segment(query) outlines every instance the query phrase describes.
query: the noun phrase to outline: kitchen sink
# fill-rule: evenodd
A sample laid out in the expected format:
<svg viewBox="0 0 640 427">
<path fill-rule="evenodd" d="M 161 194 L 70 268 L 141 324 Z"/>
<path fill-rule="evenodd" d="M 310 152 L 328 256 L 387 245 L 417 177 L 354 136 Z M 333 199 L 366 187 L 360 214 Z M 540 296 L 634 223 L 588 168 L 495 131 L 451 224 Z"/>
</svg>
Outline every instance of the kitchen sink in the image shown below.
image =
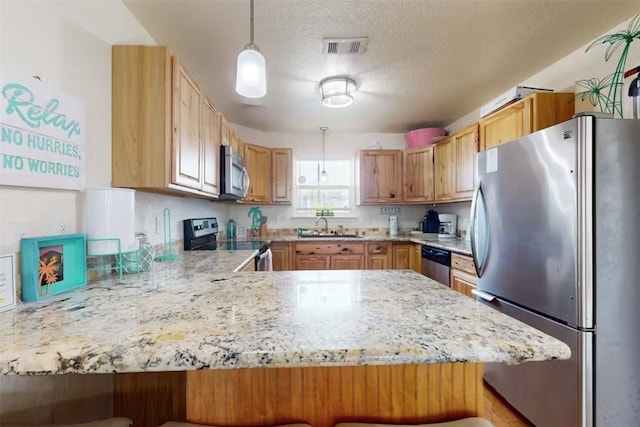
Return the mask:
<svg viewBox="0 0 640 427">
<path fill-rule="evenodd" d="M 338 239 L 355 238 L 359 238 L 363 237 L 358 235 L 352 234 L 344 234 L 340 235 L 333 233 L 322 232 L 312 231 L 304 231 L 297 236 L 301 238 L 317 239 L 322 238 L 326 239 L 327 238 Z"/>
</svg>

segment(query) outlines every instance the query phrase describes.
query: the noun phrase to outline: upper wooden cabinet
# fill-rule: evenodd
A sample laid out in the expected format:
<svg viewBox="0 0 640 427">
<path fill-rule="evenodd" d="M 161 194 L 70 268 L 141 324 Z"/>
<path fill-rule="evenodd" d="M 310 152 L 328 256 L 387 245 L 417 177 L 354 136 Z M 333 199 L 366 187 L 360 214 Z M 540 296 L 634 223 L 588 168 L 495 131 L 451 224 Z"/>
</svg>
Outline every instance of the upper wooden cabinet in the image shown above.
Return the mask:
<svg viewBox="0 0 640 427">
<path fill-rule="evenodd" d="M 438 201 L 446 201 L 454 199 L 455 191 L 455 146 L 453 138 L 448 138 L 435 145 L 434 150 L 435 189 L 435 199 Z"/>
<path fill-rule="evenodd" d="M 359 198 L 358 202 L 361 204 L 394 203 L 402 203 L 402 150 L 364 150 L 359 152 L 358 159 L 356 163 L 357 177 L 359 180 Z"/>
<path fill-rule="evenodd" d="M 159 192 L 190 194 L 202 197 L 217 197 L 217 190 L 204 177 L 208 174 L 205 144 L 202 134 L 205 120 L 216 120 L 203 113 L 202 91 L 167 47 L 127 45 L 112 47 L 112 186 Z"/>
<path fill-rule="evenodd" d="M 173 145 L 172 143 L 174 161 L 172 167 L 174 183 L 197 189 L 202 189 L 203 158 L 204 158 L 202 139 L 200 134 L 201 128 L 201 92 L 198 86 L 174 56 L 173 61 L 174 91 L 175 95 L 173 101 Z"/>
<path fill-rule="evenodd" d="M 219 115 L 214 106 L 203 96 L 202 115 L 202 125 L 203 163 L 203 190 L 215 194 L 219 194 L 219 177 L 220 173 L 219 166 L 219 147 L 220 143 L 219 120 Z"/>
<path fill-rule="evenodd" d="M 435 186 L 435 201 L 450 201 L 467 200 L 471 198 L 475 187 L 476 161 L 478 142 L 478 125 L 474 124 L 442 141 L 435 145 L 434 152 Z"/>
<path fill-rule="evenodd" d="M 403 152 L 403 172 L 404 202 L 430 202 L 434 200 L 434 160 L 433 156 L 434 146 L 428 146 L 412 149 L 408 149 Z"/>
<path fill-rule="evenodd" d="M 574 113 L 574 93 L 569 93 L 542 92 L 533 94 L 480 120 L 480 148 L 485 150 L 570 119 Z"/>
<path fill-rule="evenodd" d="M 457 133 L 452 137 L 455 151 L 454 156 L 455 179 L 454 196 L 453 198 L 457 200 L 472 198 L 475 187 L 476 167 L 476 160 L 478 149 L 478 132 L 479 127 L 477 123 Z"/>
<path fill-rule="evenodd" d="M 285 148 L 275 148 L 271 150 L 272 172 L 272 187 L 271 202 L 281 204 L 291 204 L 292 176 L 292 150 Z"/>
<path fill-rule="evenodd" d="M 272 185 L 271 158 L 271 149 L 257 145 L 246 143 L 244 145 L 244 157 L 250 180 L 249 190 L 245 201 L 263 203 L 269 203 L 271 198 Z"/>
<path fill-rule="evenodd" d="M 235 131 L 231 130 L 230 133 L 230 144 L 232 148 L 233 148 L 240 153 L 242 153 L 244 144 L 237 135 Z"/>
<path fill-rule="evenodd" d="M 220 145 L 232 146 L 231 142 L 232 140 L 232 132 L 228 122 L 223 115 L 220 115 Z"/>
</svg>

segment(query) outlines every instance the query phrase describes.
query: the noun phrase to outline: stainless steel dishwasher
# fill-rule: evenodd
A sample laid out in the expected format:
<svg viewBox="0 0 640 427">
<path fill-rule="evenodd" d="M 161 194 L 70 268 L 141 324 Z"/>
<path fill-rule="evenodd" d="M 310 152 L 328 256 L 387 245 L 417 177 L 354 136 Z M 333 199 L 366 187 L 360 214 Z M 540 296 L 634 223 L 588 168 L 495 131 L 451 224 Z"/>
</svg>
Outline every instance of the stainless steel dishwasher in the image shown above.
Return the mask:
<svg viewBox="0 0 640 427">
<path fill-rule="evenodd" d="M 451 252 L 437 249 L 422 245 L 422 274 L 430 278 L 447 286 L 450 286 L 450 278 Z"/>
</svg>

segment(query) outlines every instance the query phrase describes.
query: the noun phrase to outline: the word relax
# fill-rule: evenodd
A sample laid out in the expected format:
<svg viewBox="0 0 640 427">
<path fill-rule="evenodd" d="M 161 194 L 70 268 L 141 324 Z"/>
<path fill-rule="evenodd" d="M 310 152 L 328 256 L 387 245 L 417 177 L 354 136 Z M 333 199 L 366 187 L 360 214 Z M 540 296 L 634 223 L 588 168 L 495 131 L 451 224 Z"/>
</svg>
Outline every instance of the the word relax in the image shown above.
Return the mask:
<svg viewBox="0 0 640 427">
<path fill-rule="evenodd" d="M 2 88 L 2 93 L 8 103 L 6 111 L 7 116 L 14 113 L 17 114 L 24 123 L 33 128 L 39 128 L 41 124 L 50 125 L 67 131 L 67 135 L 70 139 L 74 134 L 80 135 L 80 124 L 78 121 L 69 119 L 65 114 L 55 113 L 59 105 L 59 100 L 54 98 L 49 101 L 44 109 L 34 104 L 34 96 L 30 89 L 18 83 L 8 83 Z"/>
</svg>

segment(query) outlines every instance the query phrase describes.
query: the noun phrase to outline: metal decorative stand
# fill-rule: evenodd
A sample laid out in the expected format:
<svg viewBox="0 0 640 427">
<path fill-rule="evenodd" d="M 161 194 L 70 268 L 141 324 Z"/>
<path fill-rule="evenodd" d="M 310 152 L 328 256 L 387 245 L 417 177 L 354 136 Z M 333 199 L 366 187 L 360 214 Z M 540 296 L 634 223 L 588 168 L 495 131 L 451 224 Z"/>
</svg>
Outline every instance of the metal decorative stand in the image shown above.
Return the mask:
<svg viewBox="0 0 640 427">
<path fill-rule="evenodd" d="M 135 272 L 139 277 L 140 273 L 140 262 L 139 251 L 135 250 L 126 252 L 122 252 L 120 239 L 116 238 L 105 238 L 101 239 L 87 239 L 87 243 L 100 242 L 116 242 L 118 250 L 116 253 L 106 254 L 95 254 L 87 253 L 87 271 L 110 271 L 115 270 L 118 274 L 118 283 L 122 283 L 123 272 L 131 273 Z"/>
<path fill-rule="evenodd" d="M 171 221 L 170 210 L 166 207 L 163 212 L 163 220 L 164 242 L 164 254 L 156 257 L 156 260 L 162 261 L 163 260 L 175 260 L 179 259 L 179 255 L 175 251 L 174 247 L 175 243 L 171 238 Z"/>
</svg>

